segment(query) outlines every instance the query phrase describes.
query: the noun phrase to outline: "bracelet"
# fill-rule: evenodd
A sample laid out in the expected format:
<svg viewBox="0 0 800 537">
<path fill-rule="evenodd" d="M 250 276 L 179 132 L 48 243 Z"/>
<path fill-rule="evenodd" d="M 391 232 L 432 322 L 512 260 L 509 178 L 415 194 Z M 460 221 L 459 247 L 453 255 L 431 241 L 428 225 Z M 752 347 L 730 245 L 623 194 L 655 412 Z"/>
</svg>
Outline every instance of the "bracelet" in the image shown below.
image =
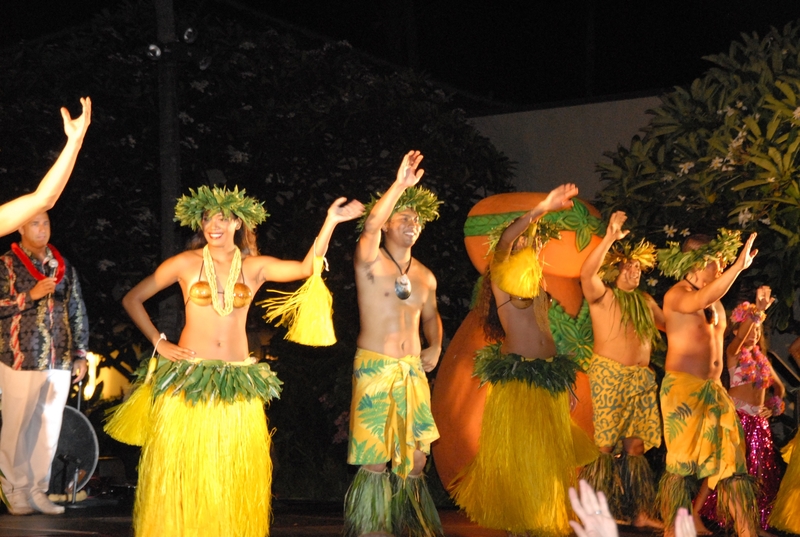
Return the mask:
<svg viewBox="0 0 800 537">
<path fill-rule="evenodd" d="M 784 413 L 785 409 L 785 401 L 780 397 L 775 395 L 770 398 L 766 401 L 766 406 L 772 410 L 773 416 L 778 416 Z"/>
<path fill-rule="evenodd" d="M 155 356 L 157 349 L 158 346 L 161 341 L 167 341 L 167 336 L 163 333 L 159 333 L 159 338 L 154 347 L 153 356 Z"/>
</svg>

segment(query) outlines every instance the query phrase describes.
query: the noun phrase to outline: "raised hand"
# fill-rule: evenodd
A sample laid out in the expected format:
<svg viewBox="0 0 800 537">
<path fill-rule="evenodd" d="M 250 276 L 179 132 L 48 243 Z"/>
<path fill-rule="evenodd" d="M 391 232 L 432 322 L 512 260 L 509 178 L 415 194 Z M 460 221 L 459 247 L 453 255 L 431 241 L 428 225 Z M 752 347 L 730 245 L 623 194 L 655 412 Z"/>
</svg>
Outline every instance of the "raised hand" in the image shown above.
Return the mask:
<svg viewBox="0 0 800 537">
<path fill-rule="evenodd" d="M 760 286 L 756 291 L 756 304 L 757 308 L 761 311 L 765 311 L 775 302 L 776 298 L 771 296 L 771 288 L 768 286 Z"/>
<path fill-rule="evenodd" d="M 362 203 L 355 199 L 348 202 L 346 197 L 340 197 L 334 201 L 328 210 L 328 219 L 335 223 L 340 223 L 359 218 L 363 214 L 365 209 Z"/>
<path fill-rule="evenodd" d="M 86 132 L 91 122 L 91 99 L 88 97 L 79 99 L 82 105 L 82 114 L 74 119 L 70 116 L 69 111 L 63 106 L 60 111 L 64 122 L 65 133 L 69 139 L 75 138 L 82 139 Z"/>
<path fill-rule="evenodd" d="M 578 189 L 576 185 L 571 183 L 566 183 L 550 191 L 540 207 L 546 212 L 550 212 L 559 211 L 573 206 L 572 198 L 578 194 Z"/>
<path fill-rule="evenodd" d="M 629 234 L 630 230 L 622 230 L 622 226 L 627 219 L 627 215 L 622 211 L 616 211 L 611 215 L 607 229 L 606 236 L 614 239 L 615 241 L 620 240 Z"/>
<path fill-rule="evenodd" d="M 424 174 L 424 170 L 418 168 L 421 162 L 424 158 L 420 151 L 412 150 L 405 155 L 398 170 L 396 181 L 405 188 L 416 185 Z"/>
<path fill-rule="evenodd" d="M 746 269 L 750 267 L 754 258 L 757 255 L 758 251 L 757 249 L 752 249 L 753 244 L 756 237 L 757 233 L 754 232 L 749 236 L 738 257 L 736 262 L 741 263 L 742 269 Z"/>
</svg>

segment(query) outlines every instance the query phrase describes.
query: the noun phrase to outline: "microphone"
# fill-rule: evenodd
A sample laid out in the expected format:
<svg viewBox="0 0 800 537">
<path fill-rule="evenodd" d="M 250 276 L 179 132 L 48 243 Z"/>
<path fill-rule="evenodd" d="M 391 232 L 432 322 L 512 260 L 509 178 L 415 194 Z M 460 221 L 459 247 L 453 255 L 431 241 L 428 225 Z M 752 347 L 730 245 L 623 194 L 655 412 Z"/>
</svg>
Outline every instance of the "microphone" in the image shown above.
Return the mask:
<svg viewBox="0 0 800 537">
<path fill-rule="evenodd" d="M 50 278 L 55 278 L 56 273 L 59 265 L 58 260 L 52 257 L 48 257 L 43 260 L 43 265 L 46 264 L 51 270 Z M 49 300 L 53 294 L 48 292 L 47 299 Z"/>
<path fill-rule="evenodd" d="M 54 258 L 50 258 L 47 262 L 47 264 L 51 270 L 51 274 L 50 277 L 53 278 L 55 277 L 59 264 L 57 260 Z"/>
</svg>

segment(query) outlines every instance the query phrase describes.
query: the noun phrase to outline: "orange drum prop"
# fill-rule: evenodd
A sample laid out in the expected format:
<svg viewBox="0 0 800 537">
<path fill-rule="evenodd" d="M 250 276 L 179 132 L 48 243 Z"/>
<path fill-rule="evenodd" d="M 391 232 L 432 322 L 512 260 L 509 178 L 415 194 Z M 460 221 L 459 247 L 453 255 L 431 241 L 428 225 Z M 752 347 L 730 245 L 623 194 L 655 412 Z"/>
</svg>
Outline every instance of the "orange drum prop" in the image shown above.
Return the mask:
<svg viewBox="0 0 800 537">
<path fill-rule="evenodd" d="M 439 366 L 432 395 L 432 411 L 441 436 L 432 446 L 436 469 L 446 488 L 464 466 L 470 462 L 477 452 L 486 391 L 473 376 L 473 359 L 475 352 L 487 344 L 477 314 L 469 312 L 448 346 Z M 583 296 L 579 285 L 580 267 L 585 259 L 601 240 L 597 235 L 600 213 L 593 207 L 578 199 L 572 210 L 548 214 L 549 219 L 557 217 L 561 238 L 557 240 L 550 240 L 540 254 L 547 290 L 561 305 L 570 316 L 577 316 L 583 302 Z M 512 220 L 532 208 L 547 196 L 543 193 L 522 192 L 493 195 L 478 202 L 469 213 L 470 218 L 465 225 L 465 245 L 471 261 L 479 273 L 483 274 L 488 266 L 487 252 L 488 248 L 487 231 L 493 227 Z M 588 377 L 580 372 L 576 384 L 577 407 L 571 416 L 593 438 L 591 398 Z M 583 247 L 579 249 L 579 238 Z"/>
</svg>

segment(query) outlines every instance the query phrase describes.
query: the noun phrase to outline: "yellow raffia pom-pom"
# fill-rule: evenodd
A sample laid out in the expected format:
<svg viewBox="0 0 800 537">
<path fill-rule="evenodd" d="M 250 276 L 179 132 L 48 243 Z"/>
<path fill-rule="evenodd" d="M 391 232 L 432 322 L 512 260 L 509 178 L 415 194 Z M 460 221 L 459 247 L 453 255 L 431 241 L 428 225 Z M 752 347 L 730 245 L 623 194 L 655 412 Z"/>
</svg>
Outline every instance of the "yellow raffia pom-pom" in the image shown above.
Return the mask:
<svg viewBox="0 0 800 537">
<path fill-rule="evenodd" d="M 314 272 L 298 290 L 293 293 L 274 291 L 280 295 L 257 303 L 266 309 L 264 317 L 269 323 L 279 318 L 277 325 L 289 327 L 285 338 L 296 343 L 309 346 L 330 346 L 336 343 L 336 339 L 332 319 L 332 296 L 321 276 L 324 257 L 314 257 Z"/>
<path fill-rule="evenodd" d="M 523 250 L 511 252 L 505 259 L 493 259 L 491 266 L 491 277 L 493 282 L 503 291 L 513 296 L 523 298 L 534 298 L 539 294 L 542 277 L 542 268 L 536 251 L 532 248 L 524 248 Z"/>
<path fill-rule="evenodd" d="M 139 446 L 143 445 L 149 431 L 153 392 L 151 380 L 153 372 L 157 363 L 157 358 L 152 357 L 148 365 L 148 372 L 145 381 L 133 391 L 128 399 L 121 404 L 108 410 L 108 415 L 110 417 L 104 427 L 105 432 L 116 440 L 130 445 Z"/>
</svg>

